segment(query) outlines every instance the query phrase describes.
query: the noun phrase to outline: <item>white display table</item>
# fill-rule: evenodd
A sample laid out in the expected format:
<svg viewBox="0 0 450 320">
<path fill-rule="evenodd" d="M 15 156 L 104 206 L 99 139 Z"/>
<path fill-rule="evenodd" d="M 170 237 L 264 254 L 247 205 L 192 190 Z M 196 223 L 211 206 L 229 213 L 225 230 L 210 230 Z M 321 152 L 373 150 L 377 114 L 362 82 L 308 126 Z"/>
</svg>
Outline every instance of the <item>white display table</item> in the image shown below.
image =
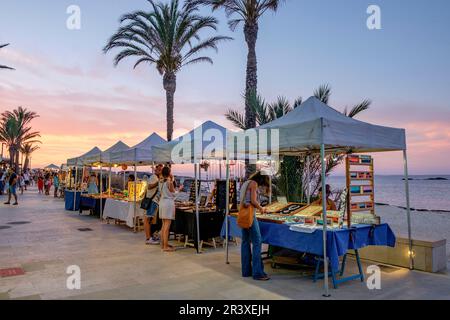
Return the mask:
<svg viewBox="0 0 450 320">
<path fill-rule="evenodd" d="M 103 219 L 115 219 L 125 221 L 127 226 L 131 228 L 135 228 L 134 204 L 134 202 L 116 200 L 108 198 L 106 201 L 103 214 Z M 146 214 L 145 210 L 140 208 L 140 203 L 136 203 L 136 217 L 141 217 Z"/>
</svg>

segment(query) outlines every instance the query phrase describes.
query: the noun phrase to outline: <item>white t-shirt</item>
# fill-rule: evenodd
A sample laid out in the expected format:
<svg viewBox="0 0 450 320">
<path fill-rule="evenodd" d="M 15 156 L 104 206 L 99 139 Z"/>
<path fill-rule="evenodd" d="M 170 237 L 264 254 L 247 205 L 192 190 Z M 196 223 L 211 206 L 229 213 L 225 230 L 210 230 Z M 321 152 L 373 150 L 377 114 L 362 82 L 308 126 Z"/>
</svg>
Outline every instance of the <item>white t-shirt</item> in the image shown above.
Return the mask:
<svg viewBox="0 0 450 320">
<path fill-rule="evenodd" d="M 158 184 L 156 187 L 152 188 L 148 187 L 147 192 L 147 198 L 151 198 L 155 195 L 158 190 L 158 186 L 159 188 Z M 150 185 L 148 186 L 153 185 L 159 182 L 159 177 L 154 174 L 149 178 L 148 183 Z"/>
</svg>

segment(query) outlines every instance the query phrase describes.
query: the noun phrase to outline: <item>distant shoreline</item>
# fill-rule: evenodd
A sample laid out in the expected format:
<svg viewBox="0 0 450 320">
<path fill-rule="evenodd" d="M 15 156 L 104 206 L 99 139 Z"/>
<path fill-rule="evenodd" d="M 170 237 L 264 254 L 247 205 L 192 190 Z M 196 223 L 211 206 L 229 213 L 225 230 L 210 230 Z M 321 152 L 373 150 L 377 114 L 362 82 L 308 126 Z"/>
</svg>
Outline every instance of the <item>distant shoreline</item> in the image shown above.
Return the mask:
<svg viewBox="0 0 450 320">
<path fill-rule="evenodd" d="M 450 210 L 445 210 L 435 209 L 437 210 L 429 209 L 420 209 L 411 207 L 410 209 L 411 211 L 420 212 L 424 212 L 443 213 L 450 213 Z M 380 206 L 387 206 L 394 207 L 402 209 L 407 210 L 407 208 L 402 206 L 393 205 L 384 203 L 375 203 L 375 205 Z"/>
</svg>

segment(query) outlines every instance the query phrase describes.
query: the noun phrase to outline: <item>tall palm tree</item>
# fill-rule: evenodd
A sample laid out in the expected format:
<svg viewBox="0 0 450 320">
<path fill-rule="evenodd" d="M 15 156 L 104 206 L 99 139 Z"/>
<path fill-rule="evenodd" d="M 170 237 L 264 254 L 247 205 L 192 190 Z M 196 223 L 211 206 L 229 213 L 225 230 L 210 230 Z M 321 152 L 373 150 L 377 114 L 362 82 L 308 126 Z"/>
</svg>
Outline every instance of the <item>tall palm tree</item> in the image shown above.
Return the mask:
<svg viewBox="0 0 450 320">
<path fill-rule="evenodd" d="M 12 111 L 6 111 L 1 114 L 0 119 L 0 141 L 5 143 L 9 151 L 10 157 L 10 165 L 17 167 L 19 163 L 19 153 L 23 144 L 30 143 L 40 143 L 38 139 L 40 136 L 39 132 L 32 131 L 30 124 L 32 120 L 38 117 L 37 113 L 28 110 L 22 107 L 19 107 Z"/>
<path fill-rule="evenodd" d="M 115 58 L 114 63 L 116 67 L 124 58 L 137 58 L 134 68 L 143 63 L 155 64 L 157 71 L 163 76 L 163 86 L 166 92 L 167 116 L 167 137 L 168 141 L 172 140 L 174 121 L 174 96 L 176 89 L 176 76 L 182 67 L 192 64 L 204 62 L 213 63 L 212 58 L 198 55 L 206 49 L 218 50 L 218 43 L 232 38 L 221 36 L 214 36 L 201 40 L 200 33 L 207 29 L 217 30 L 218 20 L 213 17 L 197 15 L 198 7 L 194 5 L 187 5 L 180 9 L 179 0 L 171 0 L 170 4 L 158 3 L 152 0 L 148 0 L 152 8 L 150 12 L 140 11 L 126 14 L 120 19 L 121 27 L 110 39 L 108 43 L 103 49 L 105 53 L 115 49 L 121 50 Z"/>
<path fill-rule="evenodd" d="M 6 69 L 13 70 L 15 69 L 4 65 L 0 65 L 0 69 Z M 0 49 L 1 49 L 8 46 L 10 44 L 2 44 L 1 46 L 0 44 Z"/>
<path fill-rule="evenodd" d="M 30 162 L 30 158 L 31 154 L 40 148 L 40 147 L 31 143 L 28 142 L 22 145 L 20 150 L 21 152 L 25 157 L 24 165 L 23 166 L 23 170 L 27 170 Z"/>
<path fill-rule="evenodd" d="M 229 20 L 228 25 L 233 32 L 242 22 L 244 25 L 243 30 L 248 49 L 246 76 L 246 91 L 245 116 L 246 130 L 255 127 L 257 122 L 255 113 L 251 105 L 250 97 L 253 92 L 257 92 L 257 67 L 256 44 L 258 36 L 259 26 L 259 20 L 261 16 L 268 11 L 276 12 L 280 4 L 285 0 L 187 0 L 187 4 L 201 4 L 209 6 L 214 10 L 223 8 Z"/>
</svg>

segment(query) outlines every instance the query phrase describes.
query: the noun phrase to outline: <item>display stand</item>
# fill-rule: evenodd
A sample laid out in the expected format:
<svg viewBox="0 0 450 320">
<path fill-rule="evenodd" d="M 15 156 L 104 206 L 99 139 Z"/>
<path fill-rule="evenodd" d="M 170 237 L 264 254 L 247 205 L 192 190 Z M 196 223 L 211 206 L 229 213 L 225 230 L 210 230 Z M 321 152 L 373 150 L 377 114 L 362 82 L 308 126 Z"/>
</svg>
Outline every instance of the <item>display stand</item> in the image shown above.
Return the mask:
<svg viewBox="0 0 450 320">
<path fill-rule="evenodd" d="M 375 216 L 374 184 L 374 162 L 372 157 L 368 155 L 348 155 L 346 158 L 346 185 L 348 193 L 347 210 L 347 217 L 348 227 L 351 227 L 352 221 L 352 214 L 358 212 L 358 213 L 365 212 L 370 213 Z"/>
</svg>

